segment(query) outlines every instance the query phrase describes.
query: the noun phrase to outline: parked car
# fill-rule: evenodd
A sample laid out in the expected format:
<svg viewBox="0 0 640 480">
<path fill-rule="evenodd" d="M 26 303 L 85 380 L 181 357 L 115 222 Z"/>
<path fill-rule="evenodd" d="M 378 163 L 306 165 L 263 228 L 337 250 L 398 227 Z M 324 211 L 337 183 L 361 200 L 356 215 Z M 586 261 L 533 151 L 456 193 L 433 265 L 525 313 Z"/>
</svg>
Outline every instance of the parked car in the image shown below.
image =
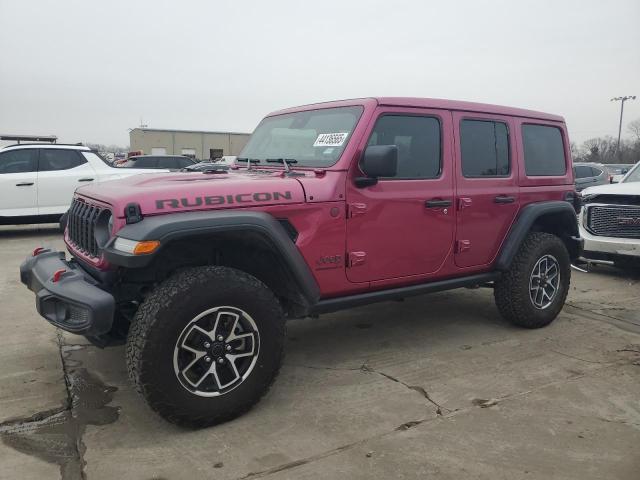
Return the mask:
<svg viewBox="0 0 640 480">
<path fill-rule="evenodd" d="M 606 167 L 602 164 L 594 163 L 582 163 L 576 162 L 574 165 L 574 173 L 576 190 L 581 191 L 585 188 L 597 185 L 604 185 L 610 183 L 609 174 Z"/>
<path fill-rule="evenodd" d="M 180 171 L 186 172 L 203 171 L 225 171 L 229 169 L 229 166 L 221 163 L 209 161 L 202 161 L 183 167 Z"/>
<path fill-rule="evenodd" d="M 626 268 L 631 267 L 640 268 L 640 161 L 626 174 L 620 183 L 588 188 L 583 191 L 582 195 L 583 207 L 580 214 L 579 224 L 581 237 L 584 238 L 584 256 L 589 259 L 613 262 L 617 266 Z"/>
<path fill-rule="evenodd" d="M 454 288 L 485 286 L 493 288 L 498 311 L 514 325 L 536 329 L 550 324 L 562 309 L 570 287 L 571 261 L 581 254 L 576 213 L 577 202 L 566 126 L 563 117 L 526 110 L 465 102 L 410 98 L 370 98 L 310 105 L 272 113 L 259 124 L 243 151 L 236 167 L 214 177 L 195 172 L 130 178 L 76 191 L 64 239 L 73 261 L 65 261 L 57 251 L 37 249 L 21 266 L 21 280 L 36 294 L 37 312 L 54 325 L 104 346 L 127 337 L 126 357 L 131 380 L 152 409 L 171 422 L 198 427 L 227 421 L 246 412 L 266 393 L 280 369 L 285 339 L 285 319 L 312 316 L 366 304 Z"/>
<path fill-rule="evenodd" d="M 218 171 L 222 170 L 226 170 L 230 168 L 235 164 L 236 156 L 223 156 L 218 159 L 212 160 L 208 160 L 189 165 L 181 169 L 181 171 L 205 171 L 214 170 Z"/>
<path fill-rule="evenodd" d="M 0 224 L 16 224 L 57 222 L 69 208 L 75 189 L 88 183 L 99 183 L 142 173 L 148 173 L 148 170 L 132 169 L 128 171 L 111 167 L 98 153 L 85 146 L 80 145 L 44 144 L 21 144 L 6 147 L 0 150 Z"/>
<path fill-rule="evenodd" d="M 606 167 L 610 176 L 610 183 L 619 183 L 622 179 L 634 165 L 632 164 L 607 164 Z"/>
<path fill-rule="evenodd" d="M 193 158 L 185 156 L 169 155 L 144 155 L 140 156 L 131 156 L 123 163 L 118 167 L 120 168 L 156 169 L 161 169 L 178 170 L 198 163 Z"/>
</svg>

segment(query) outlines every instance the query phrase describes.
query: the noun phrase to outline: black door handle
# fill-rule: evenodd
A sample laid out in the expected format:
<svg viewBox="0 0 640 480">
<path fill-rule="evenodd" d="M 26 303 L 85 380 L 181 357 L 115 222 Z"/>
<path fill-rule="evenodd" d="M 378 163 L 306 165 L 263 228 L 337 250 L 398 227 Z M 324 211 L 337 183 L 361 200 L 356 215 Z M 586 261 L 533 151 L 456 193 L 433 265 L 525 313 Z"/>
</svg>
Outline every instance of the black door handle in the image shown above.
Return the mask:
<svg viewBox="0 0 640 480">
<path fill-rule="evenodd" d="M 33 186 L 34 184 L 34 182 L 24 182 L 16 184 L 16 186 Z"/>
<path fill-rule="evenodd" d="M 437 208 L 448 207 L 452 205 L 452 201 L 450 200 L 439 199 L 435 199 L 433 200 L 429 200 L 425 201 L 425 206 L 428 208 Z"/>
<path fill-rule="evenodd" d="M 77 181 L 79 182 L 89 182 L 95 180 L 92 178 L 82 178 Z"/>
<path fill-rule="evenodd" d="M 501 204 L 515 203 L 515 197 L 507 196 L 503 195 L 499 195 L 494 198 L 494 203 Z"/>
</svg>

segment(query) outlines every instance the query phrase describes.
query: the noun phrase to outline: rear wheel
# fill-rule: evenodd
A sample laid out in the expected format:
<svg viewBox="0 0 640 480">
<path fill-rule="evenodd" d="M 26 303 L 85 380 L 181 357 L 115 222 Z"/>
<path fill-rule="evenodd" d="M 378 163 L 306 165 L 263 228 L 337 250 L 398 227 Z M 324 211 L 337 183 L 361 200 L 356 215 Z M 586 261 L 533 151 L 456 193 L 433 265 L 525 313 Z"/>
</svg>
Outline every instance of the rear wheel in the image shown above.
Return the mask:
<svg viewBox="0 0 640 480">
<path fill-rule="evenodd" d="M 515 324 L 527 328 L 539 328 L 547 325 L 555 319 L 564 305 L 569 289 L 571 272 L 569 254 L 562 240 L 554 235 L 541 232 L 535 232 L 529 234 L 521 246 L 509 269 L 495 285 L 494 293 L 496 304 L 503 317 Z"/>
<path fill-rule="evenodd" d="M 175 275 L 156 288 L 140 307 L 131 325 L 127 342 L 127 359 L 129 374 L 136 387 L 153 410 L 169 421 L 186 426 L 201 427 L 216 424 L 235 418 L 248 410 L 265 394 L 277 375 L 282 361 L 285 330 L 283 314 L 278 301 L 269 289 L 255 277 L 231 268 L 209 266 L 190 269 Z"/>
</svg>

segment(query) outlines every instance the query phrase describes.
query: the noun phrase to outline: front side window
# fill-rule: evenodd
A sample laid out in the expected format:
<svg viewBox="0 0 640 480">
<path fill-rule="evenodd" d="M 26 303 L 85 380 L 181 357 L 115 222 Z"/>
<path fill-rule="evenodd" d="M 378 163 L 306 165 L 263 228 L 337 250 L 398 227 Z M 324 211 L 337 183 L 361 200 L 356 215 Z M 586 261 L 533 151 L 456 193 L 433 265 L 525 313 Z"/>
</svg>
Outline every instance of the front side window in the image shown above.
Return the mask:
<svg viewBox="0 0 640 480">
<path fill-rule="evenodd" d="M 81 165 L 88 161 L 74 150 L 54 149 L 42 149 L 40 153 L 39 171 L 55 171 L 72 169 Z"/>
<path fill-rule="evenodd" d="M 238 158 L 238 164 L 242 166 L 242 159 L 250 159 L 261 164 L 268 164 L 267 160 L 295 160 L 294 165 L 306 167 L 329 167 L 336 163 L 346 146 L 363 110 L 361 106 L 352 106 L 306 111 L 267 117 L 259 124 Z"/>
<path fill-rule="evenodd" d="M 18 173 L 37 172 L 37 149 L 19 149 L 0 153 L 0 174 Z"/>
<path fill-rule="evenodd" d="M 395 179 L 425 179 L 436 178 L 440 175 L 441 167 L 441 144 L 440 123 L 437 118 L 429 117 L 402 115 L 384 115 L 378 119 L 368 142 L 368 146 L 389 145 L 396 145 L 398 149 L 398 167 Z"/>
<path fill-rule="evenodd" d="M 527 176 L 560 176 L 566 174 L 566 163 L 564 146 L 561 132 L 559 128 L 544 125 L 524 124 L 522 127 L 522 135 L 524 150 L 525 170 Z"/>
<path fill-rule="evenodd" d="M 508 134 L 507 124 L 500 122 L 481 120 L 462 120 L 460 126 L 460 137 L 462 170 L 464 177 L 493 177 L 508 176 L 510 172 Z"/>
</svg>

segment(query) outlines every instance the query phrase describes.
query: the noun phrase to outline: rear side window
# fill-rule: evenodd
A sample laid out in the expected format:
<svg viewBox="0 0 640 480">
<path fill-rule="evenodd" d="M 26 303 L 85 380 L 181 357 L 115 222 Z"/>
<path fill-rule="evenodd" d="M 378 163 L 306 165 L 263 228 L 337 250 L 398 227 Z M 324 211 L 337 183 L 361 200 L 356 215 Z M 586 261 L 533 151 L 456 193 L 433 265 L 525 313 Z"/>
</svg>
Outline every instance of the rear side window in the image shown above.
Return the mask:
<svg viewBox="0 0 640 480">
<path fill-rule="evenodd" d="M 507 125 L 501 122 L 478 120 L 462 120 L 460 127 L 460 133 L 462 172 L 465 177 L 493 177 L 508 176 L 510 172 L 509 157 L 508 132 Z"/>
<path fill-rule="evenodd" d="M 155 168 L 157 165 L 157 158 L 155 157 L 141 157 L 136 159 L 133 163 L 133 168 Z"/>
<path fill-rule="evenodd" d="M 157 166 L 160 168 L 174 169 L 178 168 L 178 162 L 177 158 L 173 157 L 164 157 L 166 158 L 162 158 L 158 159 Z"/>
<path fill-rule="evenodd" d="M 81 165 L 88 161 L 76 151 L 72 150 L 56 149 L 42 149 L 40 152 L 39 171 L 56 171 L 72 169 Z"/>
<path fill-rule="evenodd" d="M 440 174 L 441 166 L 440 123 L 438 119 L 433 117 L 394 115 L 384 115 L 378 119 L 367 146 L 386 145 L 396 145 L 398 149 L 398 170 L 395 179 L 422 179 L 437 178 Z"/>
<path fill-rule="evenodd" d="M 0 174 L 18 173 L 37 172 L 37 163 L 38 153 L 36 149 L 19 149 L 0 153 Z"/>
<path fill-rule="evenodd" d="M 560 176 L 566 174 L 566 162 L 561 130 L 555 127 L 540 125 L 526 124 L 522 126 L 522 133 L 524 150 L 525 170 L 527 176 Z"/>
<path fill-rule="evenodd" d="M 574 171 L 575 169 L 575 174 L 576 178 L 582 178 L 591 177 L 592 175 L 592 168 L 588 166 L 584 166 L 580 165 L 581 166 L 575 166 Z"/>
</svg>

